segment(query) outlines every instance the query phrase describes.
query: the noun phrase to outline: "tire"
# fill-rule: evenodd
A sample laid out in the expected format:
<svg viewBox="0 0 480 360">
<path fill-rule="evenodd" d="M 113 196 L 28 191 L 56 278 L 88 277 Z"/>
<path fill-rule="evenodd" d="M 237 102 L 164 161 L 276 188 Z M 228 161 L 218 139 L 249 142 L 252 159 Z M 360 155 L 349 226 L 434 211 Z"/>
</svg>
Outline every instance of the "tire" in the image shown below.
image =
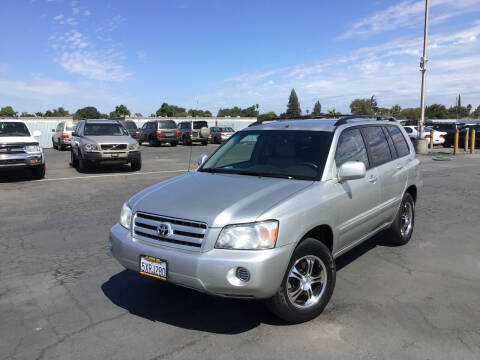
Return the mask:
<svg viewBox="0 0 480 360">
<path fill-rule="evenodd" d="M 131 170 L 133 171 L 137 171 L 141 170 L 142 164 L 141 158 L 137 161 L 132 161 L 130 165 L 131 165 Z"/>
<path fill-rule="evenodd" d="M 43 165 L 38 165 L 33 167 L 31 170 L 33 179 L 40 180 L 38 179 L 43 179 L 45 176 L 46 169 L 45 164 L 41 164 Z"/>
<path fill-rule="evenodd" d="M 57 150 L 58 148 L 58 147 L 55 142 L 53 138 L 52 139 L 53 149 Z"/>
<path fill-rule="evenodd" d="M 74 153 L 73 148 L 71 151 L 71 157 L 70 166 L 75 168 L 76 167 L 78 166 L 78 160 Z"/>
<path fill-rule="evenodd" d="M 203 146 L 207 146 L 208 144 L 208 139 L 207 141 L 203 141 L 201 142 Z"/>
<path fill-rule="evenodd" d="M 81 158 L 81 155 L 77 160 L 78 164 L 77 168 L 79 172 L 83 173 L 87 171 L 89 167 L 87 161 Z"/>
<path fill-rule="evenodd" d="M 186 146 L 190 146 L 191 144 L 191 140 L 190 142 L 187 136 L 183 136 L 182 141 L 183 145 Z"/>
<path fill-rule="evenodd" d="M 220 144 L 221 143 L 220 138 L 216 137 L 214 143 L 216 144 Z"/>
<path fill-rule="evenodd" d="M 176 147 L 177 145 L 177 141 L 173 141 L 169 144 L 173 147 Z"/>
<path fill-rule="evenodd" d="M 267 308 L 277 316 L 282 319 L 290 323 L 299 323 L 311 320 L 320 315 L 331 298 L 335 286 L 336 276 L 335 262 L 330 251 L 323 243 L 316 239 L 310 238 L 306 238 L 298 245 L 293 254 L 279 289 L 275 295 L 271 298 L 266 300 Z M 309 301 L 314 302 L 311 304 L 307 304 L 308 292 L 301 287 L 302 281 L 306 281 L 305 286 L 308 286 L 311 278 L 307 276 L 309 273 L 314 275 L 313 278 L 319 280 L 313 283 L 315 287 L 310 287 L 311 296 Z M 313 261 L 313 271 L 309 272 L 307 266 L 309 262 Z M 292 276 L 294 267 L 297 268 L 297 275 Z"/>
<path fill-rule="evenodd" d="M 413 198 L 409 193 L 404 193 L 401 204 L 397 214 L 389 229 L 386 230 L 386 234 L 391 244 L 399 246 L 407 244 L 409 241 L 412 235 L 414 227 L 415 215 L 415 204 Z"/>
<path fill-rule="evenodd" d="M 154 137 L 152 135 L 149 139 L 149 143 L 151 147 L 157 147 L 159 145 L 158 141 L 159 140 Z"/>
</svg>

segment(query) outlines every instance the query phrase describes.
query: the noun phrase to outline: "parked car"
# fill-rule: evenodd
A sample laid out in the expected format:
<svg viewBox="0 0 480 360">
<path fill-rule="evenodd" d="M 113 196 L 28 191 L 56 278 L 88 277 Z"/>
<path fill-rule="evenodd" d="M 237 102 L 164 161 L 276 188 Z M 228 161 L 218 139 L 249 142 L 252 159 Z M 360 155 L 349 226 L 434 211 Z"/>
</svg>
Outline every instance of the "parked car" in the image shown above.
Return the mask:
<svg viewBox="0 0 480 360">
<path fill-rule="evenodd" d="M 77 167 L 80 172 L 84 172 L 90 167 L 94 165 L 109 164 L 125 164 L 130 163 L 132 170 L 137 171 L 141 169 L 141 155 L 138 142 L 132 138 L 124 126 L 116 120 L 91 119 L 80 121 L 73 135 L 71 151 L 71 166 Z"/>
<path fill-rule="evenodd" d="M 200 156 L 198 170 L 157 184 L 136 194 L 123 205 L 119 222 L 110 229 L 110 248 L 114 257 L 126 268 L 159 279 L 221 297 L 249 299 L 266 299 L 267 307 L 281 318 L 292 323 L 311 320 L 322 312 L 332 295 L 336 282 L 335 258 L 383 230 L 387 231 L 386 238 L 395 245 L 405 244 L 411 239 L 415 217 L 415 203 L 422 187 L 419 165 L 414 149 L 405 132 L 396 121 L 377 121 L 348 117 L 338 120 L 286 120 L 250 127 L 238 132 L 210 156 Z"/>
<path fill-rule="evenodd" d="M 139 141 L 140 137 L 140 132 L 135 122 L 131 120 L 127 120 L 123 119 L 124 120 L 119 120 L 119 124 L 120 122 L 125 128 L 127 130 L 131 137 L 138 141 Z"/>
<path fill-rule="evenodd" d="M 210 130 L 210 142 L 214 144 L 219 144 L 224 142 L 230 138 L 235 132 L 232 127 L 211 127 Z"/>
<path fill-rule="evenodd" d="M 207 145 L 209 141 L 210 132 L 207 121 L 185 121 L 178 124 L 179 138 L 183 145 L 192 145 L 193 142 L 198 142 L 203 145 Z M 191 128 L 193 123 L 193 129 Z"/>
<path fill-rule="evenodd" d="M 39 130 L 33 131 L 33 137 L 25 122 L 15 119 L 0 119 L 0 170 L 4 170 L 8 171 L 14 169 L 28 169 L 36 180 L 45 177 L 45 160 L 42 147 L 39 145 L 38 138 L 42 135 Z"/>
<path fill-rule="evenodd" d="M 480 147 L 480 124 L 467 124 L 465 125 L 459 129 L 459 146 L 464 146 L 465 138 L 466 133 L 468 128 L 470 136 L 473 129 L 476 133 L 475 142 L 475 147 L 478 148 Z M 443 144 L 444 147 L 452 147 L 454 144 L 454 140 L 455 132 L 450 132 L 445 135 L 445 141 Z M 470 142 L 471 140 L 469 138 L 469 145 L 470 147 Z"/>
<path fill-rule="evenodd" d="M 158 146 L 164 143 L 170 143 L 171 146 L 176 146 L 178 142 L 178 138 L 179 134 L 175 121 L 171 120 L 153 120 L 155 121 L 150 121 L 144 124 L 140 132 L 140 139 L 139 143 L 148 142 L 152 146 Z"/>
<path fill-rule="evenodd" d="M 404 128 L 406 132 L 411 139 L 417 139 L 419 133 L 418 126 L 404 126 Z M 445 142 L 445 138 L 446 132 L 438 131 L 434 130 L 434 145 L 440 145 L 444 143 Z M 429 141 L 430 139 L 430 132 L 432 129 L 428 127 L 424 127 L 424 134 L 423 138 Z"/>
<path fill-rule="evenodd" d="M 78 122 L 70 121 L 62 121 L 57 124 L 56 129 L 52 129 L 52 140 L 53 148 L 61 151 L 67 149 L 65 148 L 70 147 L 71 143 L 72 134 L 75 130 Z"/>
</svg>

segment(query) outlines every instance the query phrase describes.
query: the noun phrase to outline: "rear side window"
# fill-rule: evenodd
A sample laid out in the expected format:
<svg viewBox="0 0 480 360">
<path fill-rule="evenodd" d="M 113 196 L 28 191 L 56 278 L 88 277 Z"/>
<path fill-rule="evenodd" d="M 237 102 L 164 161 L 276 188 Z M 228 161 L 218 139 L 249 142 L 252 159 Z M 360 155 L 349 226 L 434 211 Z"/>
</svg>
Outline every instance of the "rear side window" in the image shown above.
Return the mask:
<svg viewBox="0 0 480 360">
<path fill-rule="evenodd" d="M 360 131 L 357 127 L 357 129 L 348 129 L 342 132 L 340 136 L 335 157 L 336 166 L 338 168 L 344 163 L 348 161 L 359 161 L 364 163 L 366 168 L 370 167 L 366 148 Z"/>
<path fill-rule="evenodd" d="M 390 126 L 388 127 L 387 127 L 393 141 L 399 157 L 407 156 L 410 152 L 410 150 L 407 143 L 405 138 L 398 127 Z"/>
<path fill-rule="evenodd" d="M 392 158 L 387 140 L 380 126 L 370 126 L 362 129 L 369 147 L 371 156 L 372 166 L 377 166 L 385 163 L 391 160 Z"/>
</svg>

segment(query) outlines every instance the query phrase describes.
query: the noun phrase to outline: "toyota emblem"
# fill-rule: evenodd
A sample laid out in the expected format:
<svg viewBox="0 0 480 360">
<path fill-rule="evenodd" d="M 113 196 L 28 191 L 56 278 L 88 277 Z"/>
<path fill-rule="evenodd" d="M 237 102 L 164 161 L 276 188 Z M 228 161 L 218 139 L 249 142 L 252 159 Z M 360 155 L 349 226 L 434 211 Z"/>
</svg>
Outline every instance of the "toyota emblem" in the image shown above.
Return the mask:
<svg viewBox="0 0 480 360">
<path fill-rule="evenodd" d="M 157 227 L 157 233 L 158 233 L 160 237 L 167 237 L 171 235 L 171 228 L 169 224 L 167 223 L 160 223 Z"/>
</svg>

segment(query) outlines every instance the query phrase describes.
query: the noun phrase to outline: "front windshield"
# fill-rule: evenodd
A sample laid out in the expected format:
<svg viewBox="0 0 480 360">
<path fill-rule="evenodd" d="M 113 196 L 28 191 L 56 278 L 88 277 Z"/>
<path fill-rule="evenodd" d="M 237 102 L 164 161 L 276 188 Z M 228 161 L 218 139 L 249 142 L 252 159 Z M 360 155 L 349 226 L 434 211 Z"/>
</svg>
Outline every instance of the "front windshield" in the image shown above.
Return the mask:
<svg viewBox="0 0 480 360">
<path fill-rule="evenodd" d="M 0 121 L 0 137 L 11 137 L 15 136 L 20 137 L 29 137 L 30 133 L 28 129 L 24 123 L 22 122 L 12 122 Z"/>
<path fill-rule="evenodd" d="M 129 135 L 123 126 L 119 124 L 111 123 L 103 123 L 105 124 L 97 123 L 88 123 L 85 125 L 84 136 L 122 136 Z"/>
<path fill-rule="evenodd" d="M 332 136 L 330 132 L 289 130 L 259 130 L 257 131 L 243 131 L 236 134 L 213 154 L 201 168 L 200 172 L 227 173 L 245 175 L 300 179 L 305 180 L 319 180 L 323 170 L 330 146 Z"/>
</svg>

